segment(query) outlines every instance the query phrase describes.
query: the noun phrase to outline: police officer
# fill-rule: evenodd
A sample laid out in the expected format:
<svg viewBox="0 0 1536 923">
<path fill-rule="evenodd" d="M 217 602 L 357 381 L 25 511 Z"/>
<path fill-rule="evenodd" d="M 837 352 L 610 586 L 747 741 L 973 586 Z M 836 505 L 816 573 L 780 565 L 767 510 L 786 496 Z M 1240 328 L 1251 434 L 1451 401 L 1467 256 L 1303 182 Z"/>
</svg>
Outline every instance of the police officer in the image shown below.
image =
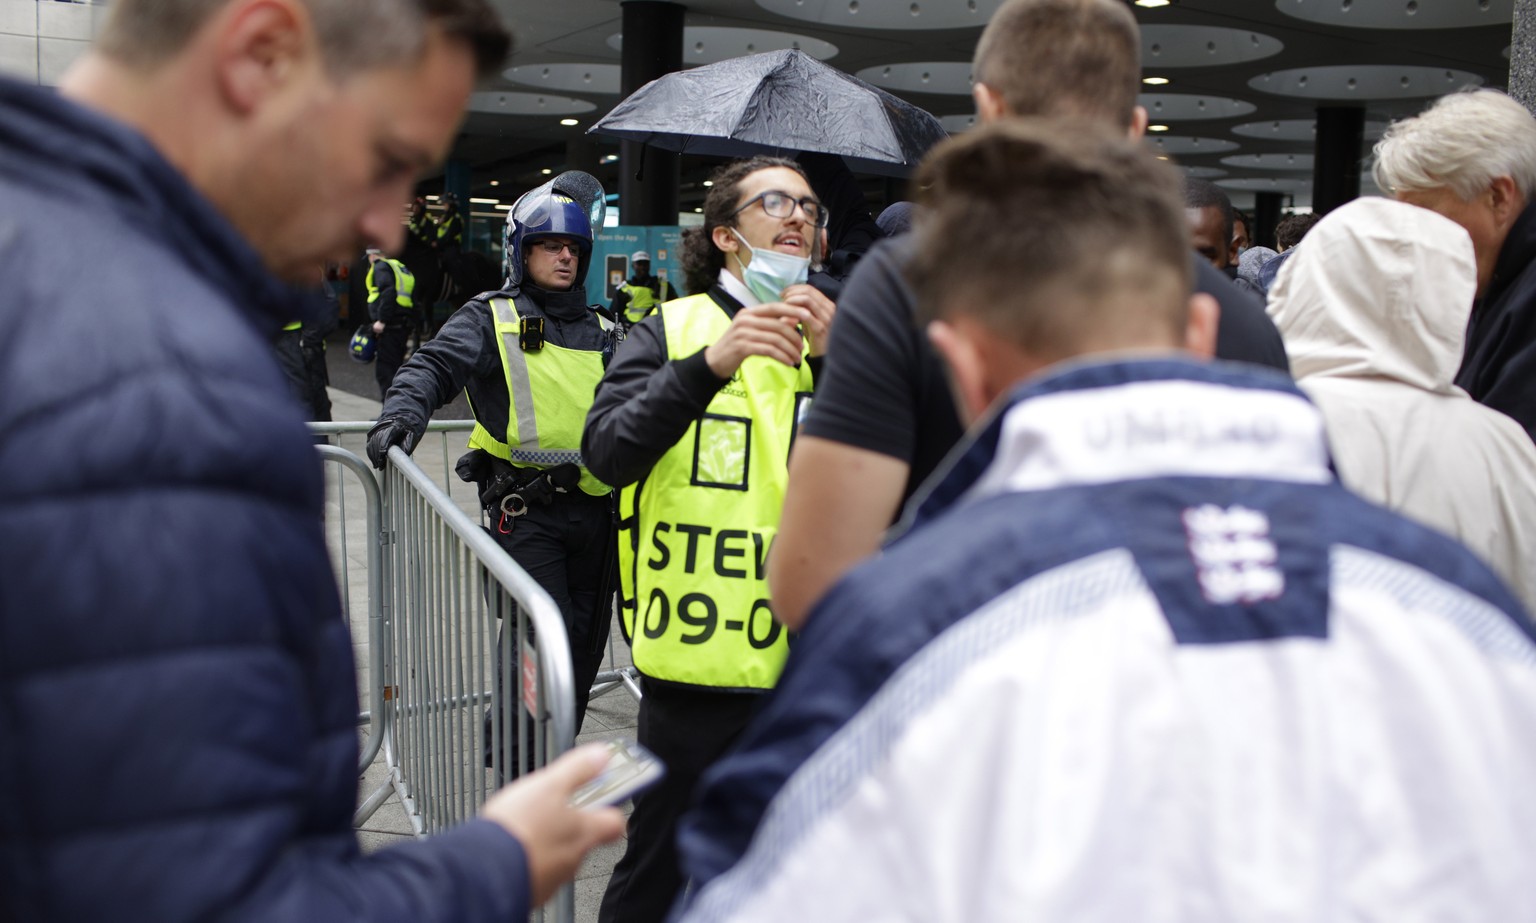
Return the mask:
<svg viewBox="0 0 1536 923">
<path fill-rule="evenodd" d="M 583 280 L 591 257 L 594 220 L 600 222 L 604 191 L 593 177 L 573 170 L 522 196 L 510 211 L 505 234 L 505 285 L 464 304 L 400 371 L 368 440 L 369 459 L 382 470 L 390 445 L 413 450 L 434 411 L 465 390 L 476 421 L 467 453 L 458 463 L 459 476 L 476 482 L 496 540 L 553 598 L 564 618 L 571 647 L 576 698 L 576 727 L 579 731 L 609 631 L 614 564 L 611 489 L 586 470 L 579 453 L 582 426 L 611 345 L 612 326 L 589 305 Z"/>
<path fill-rule="evenodd" d="M 615 320 L 627 327 L 637 324 L 652 312 L 657 304 L 674 299 L 675 293 L 670 283 L 651 274 L 651 257 L 647 251 L 637 251 L 630 255 L 632 275 L 626 282 L 620 285 L 610 306 L 610 313 Z"/>
<path fill-rule="evenodd" d="M 414 325 L 413 291 L 415 282 L 413 274 L 402 262 L 386 257 L 378 248 L 369 248 L 367 252 L 370 268 L 366 278 L 368 300 L 367 305 L 377 343 L 376 379 L 380 388 L 381 397 L 386 394 L 395 375 L 404 361 L 408 337 Z"/>
<path fill-rule="evenodd" d="M 643 688 L 637 737 L 667 765 L 667 776 L 637 799 L 629 826 L 629 843 L 604 896 L 599 921 L 643 923 L 663 920 L 681 884 L 674 841 L 677 819 L 689 803 L 698 778 L 740 733 L 762 692 L 774 686 L 787 653 L 787 634 L 770 611 L 764 565 L 775 536 L 787 478 L 786 465 L 799 409 L 811 393 L 835 306 L 806 282 L 813 240 L 828 219 L 799 166 L 782 158 L 754 158 L 718 170 L 703 207 L 704 226 L 685 232 L 682 255 L 689 297 L 663 303 L 629 333 L 598 390 L 583 439 L 583 454 L 594 473 L 623 489 L 619 500 L 621 612 Z"/>
</svg>

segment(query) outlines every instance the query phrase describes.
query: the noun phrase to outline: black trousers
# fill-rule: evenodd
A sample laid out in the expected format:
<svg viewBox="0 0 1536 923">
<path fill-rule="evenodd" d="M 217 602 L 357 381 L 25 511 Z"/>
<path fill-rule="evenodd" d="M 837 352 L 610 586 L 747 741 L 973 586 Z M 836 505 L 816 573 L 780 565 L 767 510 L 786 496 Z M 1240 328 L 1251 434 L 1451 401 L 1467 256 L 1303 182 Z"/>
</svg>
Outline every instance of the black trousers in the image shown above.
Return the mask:
<svg viewBox="0 0 1536 923">
<path fill-rule="evenodd" d="M 628 846 L 614 871 L 603 898 L 598 923 L 662 923 L 684 884 L 675 842 L 679 818 L 692 804 L 697 784 L 704 771 L 727 750 L 744 729 L 762 696 L 753 693 L 719 692 L 699 687 L 671 686 L 642 678 L 643 695 L 638 716 L 638 740 L 666 765 L 666 774 L 660 783 L 637 797 L 628 824 Z"/>
<path fill-rule="evenodd" d="M 575 697 L 575 732 L 580 733 L 592 686 L 604 655 L 612 618 L 612 597 L 617 575 L 615 535 L 611 499 L 575 493 L 554 498 L 548 505 L 530 506 L 526 515 L 511 520 L 510 533 L 501 533 L 493 522 L 491 531 L 500 546 L 551 596 L 561 612 L 569 640 Z M 485 748 L 488 766 L 492 739 L 488 725 L 493 716 L 488 709 Z M 505 667 L 500 663 L 501 645 L 497 646 L 498 672 Z M 511 626 L 505 619 L 501 630 L 509 630 Z"/>
<path fill-rule="evenodd" d="M 381 401 L 386 395 L 395 375 L 404 362 L 408 336 L 411 330 L 411 322 L 408 318 L 404 320 L 387 323 L 382 333 L 378 334 L 376 340 L 376 380 L 380 387 Z"/>
</svg>

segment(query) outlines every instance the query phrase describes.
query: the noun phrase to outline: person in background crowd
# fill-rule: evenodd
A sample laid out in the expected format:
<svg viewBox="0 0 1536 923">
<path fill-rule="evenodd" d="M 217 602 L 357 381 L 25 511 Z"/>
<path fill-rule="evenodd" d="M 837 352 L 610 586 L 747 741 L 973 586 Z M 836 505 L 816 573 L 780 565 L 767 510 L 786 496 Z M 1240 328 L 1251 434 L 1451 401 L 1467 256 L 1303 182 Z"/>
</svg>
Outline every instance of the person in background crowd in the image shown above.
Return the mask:
<svg viewBox="0 0 1536 923">
<path fill-rule="evenodd" d="M 703 206 L 704 225 L 685 231 L 682 254 L 689 297 L 664 303 L 630 332 L 600 384 L 587 421 L 581 452 L 595 475 L 622 489 L 619 502 L 620 610 L 642 686 L 637 738 L 667 765 L 666 778 L 635 800 L 627 847 L 605 892 L 599 917 L 605 923 L 660 923 L 682 885 L 674 844 L 675 825 L 703 771 L 733 742 L 764 691 L 774 686 L 789 643 L 767 600 L 764 560 L 775 541 L 789 452 L 801 407 L 813 390 L 836 307 L 806 282 L 814 235 L 828 217 L 796 162 L 759 156 L 717 170 Z"/>
<path fill-rule="evenodd" d="M 924 191 L 909 268 L 925 322 L 975 429 L 883 556 L 855 570 L 819 604 L 794 646 L 778 689 L 706 781 L 678 842 L 690 886 L 674 918 L 684 923 L 1041 920 L 1391 920 L 1446 915 L 1486 921 L 1536 919 L 1536 789 L 1522 783 L 1536 775 L 1536 647 L 1520 607 L 1488 569 L 1454 541 L 1356 498 L 1333 479 L 1321 415 L 1287 379 L 1246 366 L 1208 362 L 1216 313 L 1209 296 L 1188 297 L 1191 272 L 1178 173 L 1132 141 L 1097 126 L 1012 121 L 978 127 L 931 153 L 913 184 Z"/>
<path fill-rule="evenodd" d="M 651 255 L 645 251 L 636 251 L 630 255 L 631 277 L 619 287 L 610 306 L 610 312 L 615 322 L 624 324 L 626 328 L 638 323 L 651 313 L 658 304 L 672 299 L 677 295 L 669 282 L 651 274 Z"/>
<path fill-rule="evenodd" d="M 1251 221 L 1245 212 L 1234 208 L 1233 212 L 1232 253 L 1232 264 L 1237 264 L 1244 252 L 1252 246 Z"/>
<path fill-rule="evenodd" d="M 912 294 L 901 273 L 912 247 L 900 239 L 876 246 L 860 260 L 839 303 L 839 333 L 792 457 L 779 544 L 768 565 L 775 614 L 790 628 L 799 628 L 812 603 L 853 563 L 876 551 L 900 504 L 931 474 L 959 438 L 962 429 L 943 367 L 926 338 L 914 327 Z M 1136 102 L 1140 89 L 1140 38 L 1133 14 L 1119 0 L 1007 0 L 989 22 L 975 50 L 973 93 L 981 122 L 1062 114 L 1097 121 L 1140 139 L 1148 117 Z M 1283 343 L 1258 298 L 1237 290 L 1221 273 L 1191 254 L 1197 289 L 1215 295 L 1222 306 L 1216 356 L 1286 370 Z"/>
<path fill-rule="evenodd" d="M 325 355 L 326 339 L 339 325 L 339 302 L 326 277 L 326 271 L 321 268 L 317 285 L 313 290 L 314 297 L 307 299 L 308 319 L 291 322 L 283 327 L 275 342 L 276 355 L 295 396 L 304 408 L 309 421 L 326 422 L 331 421 L 331 404 L 328 392 L 329 378 Z"/>
<path fill-rule="evenodd" d="M 415 286 L 415 277 L 402 262 L 385 256 L 379 248 L 369 248 L 366 252 L 371 267 L 366 278 L 368 296 L 367 307 L 373 331 L 377 338 L 377 355 L 375 373 L 382 400 L 387 393 L 395 375 L 405 360 L 409 336 L 417 323 L 413 297 Z"/>
<path fill-rule="evenodd" d="M 1446 96 L 1418 116 L 1392 124 L 1376 146 L 1373 174 L 1378 185 L 1401 201 L 1431 209 L 1462 225 L 1470 233 L 1477 260 L 1478 302 L 1474 305 L 1463 360 L 1455 381 L 1477 401 L 1513 417 L 1531 434 L 1536 434 L 1536 208 L 1530 199 L 1536 184 L 1536 118 L 1520 104 L 1496 90 L 1476 90 Z"/>
<path fill-rule="evenodd" d="M 555 601 L 565 622 L 572 661 L 576 724 L 578 733 L 611 628 L 614 561 L 614 533 L 610 487 L 591 472 L 579 452 L 585 418 L 612 346 L 611 328 L 589 304 L 584 282 L 592 251 L 592 208 L 602 202 L 602 187 L 591 175 L 572 170 L 520 197 L 508 213 L 504 247 L 506 277 L 499 291 L 480 295 L 456 311 L 433 339 L 421 347 L 401 369 L 385 397 L 379 420 L 368 436 L 368 453 L 374 466 L 383 470 L 391 445 L 413 452 L 435 410 L 466 392 L 477 424 L 457 468 L 460 478 L 475 482 L 495 540 Z M 494 715 L 487 713 L 486 764 L 491 765 Z M 513 727 L 509 712 L 502 727 Z"/>
<path fill-rule="evenodd" d="M 1372 196 L 1340 206 L 1320 221 L 1273 290 L 1269 308 L 1286 339 L 1296 380 L 1323 412 L 1341 481 L 1365 497 L 1457 537 L 1492 566 L 1530 607 L 1536 602 L 1536 447 L 1513 419 L 1476 403 L 1453 383 L 1476 287 L 1476 263 L 1469 235 L 1455 223 L 1432 212 Z"/>
<path fill-rule="evenodd" d="M 1214 268 L 1227 274 L 1229 278 L 1236 278 L 1237 248 L 1235 233 L 1236 215 L 1225 192 L 1211 182 L 1189 176 L 1185 184 L 1185 202 L 1192 248 Z"/>
<path fill-rule="evenodd" d="M 1272 260 L 1278 256 L 1277 251 L 1267 247 L 1251 246 L 1245 249 L 1237 259 L 1237 278 L 1244 281 L 1262 294 L 1265 290 L 1261 282 L 1264 267 Z"/>
<path fill-rule="evenodd" d="M 209 0 L 197 3 L 112 0 L 93 45 L 63 76 L 57 90 L 0 78 L 0 264 L 11 293 L 0 304 L 7 337 L 0 378 L 0 785 L 10 796 L 0 814 L 0 919 L 204 921 L 502 921 L 522 919 L 573 875 L 588 849 L 622 834 L 621 812 L 571 810 L 568 797 L 603 766 L 602 752 L 584 751 L 490 797 L 478 818 L 439 836 L 363 856 L 354 827 L 359 749 L 353 648 L 325 541 L 323 469 L 269 345 L 294 312 L 294 285 L 312 286 L 317 263 L 403 243 L 400 207 L 418 178 L 448 153 L 476 79 L 500 73 L 511 39 L 485 0 Z"/>
<path fill-rule="evenodd" d="M 1278 223 L 1276 231 L 1277 252 L 1284 253 L 1292 248 L 1322 219 L 1320 215 L 1309 213 L 1287 215 Z"/>
<path fill-rule="evenodd" d="M 1258 269 L 1257 284 L 1266 295 L 1271 291 L 1280 271 L 1293 255 L 1292 251 L 1309 230 L 1320 220 L 1320 216 L 1312 213 L 1289 215 L 1282 219 L 1276 229 L 1277 245 L 1279 249 L 1277 255 L 1264 260 Z"/>
</svg>

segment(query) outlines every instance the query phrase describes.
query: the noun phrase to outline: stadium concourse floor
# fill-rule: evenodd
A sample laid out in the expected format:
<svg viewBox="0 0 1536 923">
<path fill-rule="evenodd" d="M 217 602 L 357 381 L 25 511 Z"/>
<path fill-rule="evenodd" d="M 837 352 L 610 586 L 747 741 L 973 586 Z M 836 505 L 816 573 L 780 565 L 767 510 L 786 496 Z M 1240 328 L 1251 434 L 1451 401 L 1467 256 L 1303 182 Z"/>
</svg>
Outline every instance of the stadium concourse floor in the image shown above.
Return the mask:
<svg viewBox="0 0 1536 923">
<path fill-rule="evenodd" d="M 327 350 L 333 420 L 340 421 L 374 420 L 380 409 L 373 366 L 354 362 L 347 353 L 348 332 L 333 335 Z M 637 703 L 622 687 L 592 701 L 577 743 L 635 736 Z M 575 920 L 579 923 L 593 923 L 608 879 L 625 846 L 623 840 L 593 851 L 578 874 L 575 889 Z M 410 840 L 412 825 L 397 796 L 392 796 L 358 831 L 363 850 L 372 851 Z M 367 657 L 367 605 L 354 602 L 350 609 L 361 683 L 366 683 Z M 442 439 L 429 437 L 417 452 L 417 459 L 428 473 L 444 471 Z M 362 503 L 349 503 L 341 512 L 334 502 L 328 503 L 328 515 L 344 515 L 349 529 L 360 535 L 364 530 L 365 508 Z M 374 791 L 388 777 L 382 754 L 361 778 L 359 800 Z M 462 394 L 435 415 L 438 420 L 468 419 L 470 415 Z M 612 659 L 620 666 L 629 664 L 629 652 L 615 623 L 612 632 Z M 353 598 L 366 599 L 362 573 L 359 568 L 347 574 Z M 462 449 L 464 434 L 453 434 L 446 451 L 450 465 Z M 350 437 L 342 441 L 345 447 L 362 454 L 362 438 Z"/>
</svg>

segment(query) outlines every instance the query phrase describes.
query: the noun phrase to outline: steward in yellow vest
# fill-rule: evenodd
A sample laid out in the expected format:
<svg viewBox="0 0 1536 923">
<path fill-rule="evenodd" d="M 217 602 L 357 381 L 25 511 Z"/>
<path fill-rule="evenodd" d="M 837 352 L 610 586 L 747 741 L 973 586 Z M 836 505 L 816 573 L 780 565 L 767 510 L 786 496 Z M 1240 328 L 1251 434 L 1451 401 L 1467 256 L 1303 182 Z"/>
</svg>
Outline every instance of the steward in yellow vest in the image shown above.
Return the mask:
<svg viewBox="0 0 1536 923">
<path fill-rule="evenodd" d="M 592 209 L 602 207 L 602 188 L 592 176 L 572 171 L 522 196 L 510 211 L 505 236 L 505 281 L 500 291 L 482 294 L 459 308 L 401 369 L 385 398 L 379 422 L 370 433 L 368 451 L 375 465 L 382 468 L 393 444 L 411 452 L 434 411 L 464 391 L 476 422 L 467 453 L 456 466 L 461 477 L 476 483 L 496 541 L 551 595 L 563 614 L 571 647 L 578 732 L 608 636 L 615 571 L 611 488 L 589 473 L 580 454 L 581 429 L 614 342 L 612 326 L 588 301 L 583 281 L 592 251 Z M 515 746 L 515 733 L 502 736 Z M 509 708 L 504 721 L 516 718 Z"/>
<path fill-rule="evenodd" d="M 583 456 L 594 476 L 619 488 L 621 617 L 643 688 L 637 737 L 668 766 L 665 780 L 636 798 L 626 852 L 616 868 L 599 915 L 600 923 L 663 920 L 681 885 L 674 843 L 676 824 L 700 775 L 738 736 L 761 693 L 775 684 L 789 650 L 789 635 L 773 617 L 766 580 L 767 555 L 772 554 L 798 415 L 808 402 L 835 307 L 805 281 L 813 239 L 827 216 L 795 163 L 777 158 L 753 158 L 718 170 L 704 204 L 704 226 L 686 231 L 681 252 L 691 296 L 663 303 L 631 329 L 599 386 L 583 436 Z"/>
<path fill-rule="evenodd" d="M 414 275 L 403 263 L 385 256 L 377 249 L 370 249 L 366 252 L 371 265 L 366 280 L 368 300 L 367 305 L 377 343 L 375 372 L 382 399 L 405 358 L 407 340 L 414 321 L 413 309 Z"/>
<path fill-rule="evenodd" d="M 644 319 L 661 303 L 672 300 L 676 295 L 669 282 L 651 274 L 651 258 L 647 251 L 635 251 L 630 257 L 632 276 L 619 287 L 610 306 L 610 313 L 616 322 L 628 328 Z"/>
</svg>

